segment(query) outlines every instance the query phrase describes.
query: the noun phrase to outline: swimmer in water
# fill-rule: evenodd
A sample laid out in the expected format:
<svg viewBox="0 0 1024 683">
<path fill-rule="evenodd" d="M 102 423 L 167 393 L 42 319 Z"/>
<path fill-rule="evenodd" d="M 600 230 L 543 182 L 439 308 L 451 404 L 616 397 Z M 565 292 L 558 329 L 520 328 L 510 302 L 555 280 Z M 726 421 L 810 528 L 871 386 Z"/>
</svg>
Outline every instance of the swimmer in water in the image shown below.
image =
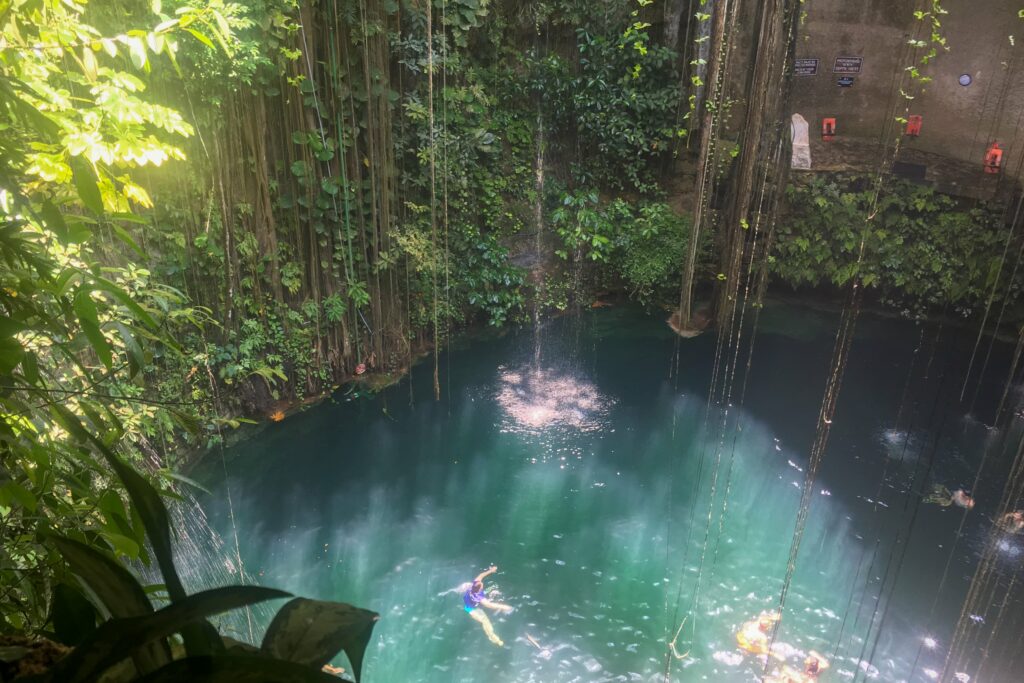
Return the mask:
<svg viewBox="0 0 1024 683">
<path fill-rule="evenodd" d="M 975 504 L 975 500 L 963 490 L 959 489 L 951 493 L 948 488 L 942 485 L 937 484 L 932 486 L 932 492 L 922 500 L 926 503 L 932 503 L 947 507 L 954 504 L 967 510 L 971 510 Z"/>
<path fill-rule="evenodd" d="M 827 659 L 815 651 L 811 650 L 808 654 L 804 661 L 804 675 L 812 680 L 816 679 L 824 670 L 829 668 L 830 665 Z"/>
<path fill-rule="evenodd" d="M 775 611 L 765 611 L 760 614 L 758 618 L 747 621 L 740 628 L 736 635 L 737 643 L 741 649 L 752 654 L 761 655 L 768 654 L 771 633 L 782 615 Z"/>
<path fill-rule="evenodd" d="M 514 609 L 510 606 L 489 600 L 483 585 L 483 579 L 498 571 L 497 567 L 493 565 L 477 576 L 463 594 L 464 606 L 465 611 L 475 620 L 479 622 L 489 640 L 500 648 L 505 644 L 496 634 L 488 616 L 481 607 L 487 608 L 497 612 L 510 612 Z"/>
<path fill-rule="evenodd" d="M 1009 512 L 1000 517 L 996 522 L 996 526 L 1007 533 L 1014 534 L 1020 534 L 1024 529 L 1024 511 L 1018 510 L 1017 511 Z"/>
<path fill-rule="evenodd" d="M 798 671 L 790 665 L 783 666 L 781 671 L 777 671 L 770 677 L 766 679 L 767 683 L 815 683 L 821 673 L 830 666 L 828 661 L 821 655 L 812 650 L 805 659 L 803 671 Z"/>
</svg>

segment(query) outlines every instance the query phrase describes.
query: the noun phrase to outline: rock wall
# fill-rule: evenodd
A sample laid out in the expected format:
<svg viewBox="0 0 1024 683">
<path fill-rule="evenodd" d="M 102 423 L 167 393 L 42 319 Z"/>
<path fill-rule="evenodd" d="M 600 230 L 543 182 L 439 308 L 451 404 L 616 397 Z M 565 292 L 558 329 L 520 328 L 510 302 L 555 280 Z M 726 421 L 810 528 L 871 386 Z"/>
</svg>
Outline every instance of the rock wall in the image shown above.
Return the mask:
<svg viewBox="0 0 1024 683">
<path fill-rule="evenodd" d="M 1024 72 L 1024 19 L 1019 18 L 1021 0 L 943 0 L 942 34 L 948 41 L 949 51 L 943 51 L 921 72 L 933 79 L 911 103 L 910 114 L 923 116 L 920 136 L 903 138 L 902 171 L 918 175 L 946 190 L 974 196 L 991 196 L 1013 178 L 1020 179 L 1024 142 Z M 875 171 L 882 155 L 878 144 L 885 139 L 894 105 L 902 100 L 898 85 L 903 70 L 915 61 L 907 42 L 914 39 L 930 40 L 931 22 L 914 18 L 914 10 L 928 3 L 912 0 L 816 0 L 810 3 L 799 34 L 796 55 L 799 60 L 818 59 L 817 63 L 801 62 L 794 82 L 791 113 L 800 113 L 810 122 L 812 167 L 819 170 L 853 169 Z M 1002 174 L 993 176 L 982 172 L 986 149 L 996 140 L 1003 149 Z M 838 146 L 823 142 L 820 134 L 824 117 L 836 118 Z M 969 76 L 969 84 L 961 85 L 961 76 Z"/>
</svg>

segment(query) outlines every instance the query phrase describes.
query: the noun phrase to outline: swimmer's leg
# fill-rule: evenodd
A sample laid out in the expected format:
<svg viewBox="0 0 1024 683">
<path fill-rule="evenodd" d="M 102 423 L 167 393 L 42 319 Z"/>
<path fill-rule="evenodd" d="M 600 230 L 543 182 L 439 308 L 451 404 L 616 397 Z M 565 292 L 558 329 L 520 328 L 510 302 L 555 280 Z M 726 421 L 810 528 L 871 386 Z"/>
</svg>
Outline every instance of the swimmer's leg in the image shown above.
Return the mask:
<svg viewBox="0 0 1024 683">
<path fill-rule="evenodd" d="M 503 641 L 497 636 L 487 614 L 481 608 L 477 608 L 468 613 L 472 618 L 480 623 L 486 635 L 491 642 L 500 647 L 504 645 Z"/>
</svg>

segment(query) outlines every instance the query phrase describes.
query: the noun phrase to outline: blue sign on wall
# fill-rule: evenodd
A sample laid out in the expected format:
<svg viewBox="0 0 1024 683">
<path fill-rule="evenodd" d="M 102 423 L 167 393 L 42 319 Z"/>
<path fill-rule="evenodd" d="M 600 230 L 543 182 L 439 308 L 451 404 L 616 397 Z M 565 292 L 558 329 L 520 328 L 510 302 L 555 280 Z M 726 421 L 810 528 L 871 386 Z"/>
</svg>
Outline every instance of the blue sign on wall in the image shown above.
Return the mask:
<svg viewBox="0 0 1024 683">
<path fill-rule="evenodd" d="M 844 76 L 837 79 L 837 85 L 840 87 L 851 87 L 854 83 L 856 77 L 850 76 Z"/>
</svg>

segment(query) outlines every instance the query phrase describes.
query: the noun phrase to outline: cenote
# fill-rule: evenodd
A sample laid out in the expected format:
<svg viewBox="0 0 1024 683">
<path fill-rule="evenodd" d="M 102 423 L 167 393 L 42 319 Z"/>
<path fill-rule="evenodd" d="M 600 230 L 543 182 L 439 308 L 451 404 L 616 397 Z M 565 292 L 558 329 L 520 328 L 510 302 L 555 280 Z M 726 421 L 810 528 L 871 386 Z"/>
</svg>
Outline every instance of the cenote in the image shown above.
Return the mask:
<svg viewBox="0 0 1024 683">
<path fill-rule="evenodd" d="M 628 683 L 1019 683 L 1024 664 L 1024 95 L 1021 0 L 431 0 L 75 0 L 0 0 L 0 680 L 42 683 Z"/>
<path fill-rule="evenodd" d="M 236 579 L 232 534 L 236 531 L 247 580 L 305 595 L 362 605 L 380 613 L 363 671 L 367 681 L 752 681 L 764 674 L 763 660 L 738 650 L 735 634 L 742 623 L 779 602 L 838 316 L 775 304 L 761 314 L 742 406 L 738 381 L 727 417 L 707 400 L 716 345 L 713 333 L 682 341 L 658 317 L 627 307 L 568 315 L 506 336 L 470 341 L 441 355 L 442 400 L 434 401 L 430 363 L 379 395 L 358 397 L 350 389 L 226 451 L 226 484 L 218 462 L 204 478 L 211 491 L 200 503 L 225 542 L 220 549 L 186 549 L 183 564 L 195 568 L 194 587 Z M 812 648 L 831 659 L 833 680 L 928 681 L 939 676 L 1005 480 L 1008 433 L 984 425 L 1003 389 L 996 380 L 967 387 L 978 394 L 972 415 L 958 406 L 971 333 L 863 315 L 860 321 L 776 640 L 776 651 L 795 667 Z M 462 584 L 493 563 L 500 571 L 487 581 L 515 611 L 491 618 L 505 647 L 494 646 L 462 609 Z M 918 503 L 932 483 L 972 488 L 979 505 L 967 516 L 960 508 Z M 1020 566 L 1021 547 L 1009 536 L 996 560 L 1012 571 Z M 996 344 L 989 366 L 1004 368 L 1010 354 Z M 246 634 L 247 620 L 238 615 L 221 626 Z M 249 614 L 258 632 L 271 614 L 257 609 Z M 968 622 L 981 624 L 997 617 L 996 605 Z M 989 640 L 992 670 L 999 669 L 999 649 Z M 987 464 L 976 486 L 973 477 L 987 453 Z"/>
</svg>

